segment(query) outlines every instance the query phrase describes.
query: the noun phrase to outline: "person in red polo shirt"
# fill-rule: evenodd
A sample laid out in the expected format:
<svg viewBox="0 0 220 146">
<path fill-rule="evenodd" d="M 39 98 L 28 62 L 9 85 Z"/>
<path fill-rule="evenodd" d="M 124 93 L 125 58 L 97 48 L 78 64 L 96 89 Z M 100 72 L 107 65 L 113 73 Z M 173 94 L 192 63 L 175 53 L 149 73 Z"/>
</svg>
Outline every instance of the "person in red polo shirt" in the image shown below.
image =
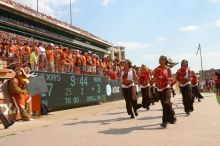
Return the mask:
<svg viewBox="0 0 220 146">
<path fill-rule="evenodd" d="M 167 123 L 175 124 L 177 119 L 176 120 L 174 109 L 173 111 L 171 100 L 170 101 L 171 95 L 171 89 L 170 84 L 173 80 L 171 76 L 171 69 L 166 65 L 168 61 L 166 56 L 160 56 L 159 63 L 160 65 L 156 68 L 155 69 L 153 75 L 153 80 L 157 89 L 157 95 L 161 102 L 163 110 L 162 124 L 160 126 L 164 128 L 168 127 L 167 126 Z"/>
</svg>

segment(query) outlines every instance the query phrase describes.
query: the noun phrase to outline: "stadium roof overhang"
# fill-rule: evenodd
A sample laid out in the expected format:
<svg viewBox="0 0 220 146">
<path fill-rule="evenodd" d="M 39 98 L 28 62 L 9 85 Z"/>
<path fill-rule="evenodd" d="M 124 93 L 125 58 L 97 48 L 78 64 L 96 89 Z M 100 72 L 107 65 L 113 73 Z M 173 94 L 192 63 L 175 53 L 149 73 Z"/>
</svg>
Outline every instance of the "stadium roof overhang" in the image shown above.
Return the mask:
<svg viewBox="0 0 220 146">
<path fill-rule="evenodd" d="M 107 50 L 105 50 L 101 48 L 88 44 L 75 40 L 72 42 L 68 40 L 63 39 L 52 35 L 37 31 L 29 28 L 23 27 L 13 23 L 7 22 L 0 20 L 0 28 L 4 28 L 4 26 L 8 26 L 7 28 L 5 27 L 6 29 L 10 29 L 11 27 L 16 28 L 18 29 L 15 31 L 19 32 L 19 30 L 23 31 L 25 31 L 20 33 L 29 32 L 31 34 L 35 34 L 39 35 L 38 37 L 39 39 L 39 36 L 45 37 L 44 39 L 48 41 L 50 42 L 52 41 L 55 43 L 60 44 L 60 42 L 64 42 L 65 44 L 63 45 L 72 44 L 82 47 L 89 48 L 96 51 L 106 53 L 110 52 Z M 53 39 L 53 40 L 47 39 L 46 38 L 46 37 L 49 38 Z M 54 40 L 58 40 L 56 41 L 54 41 Z"/>
<path fill-rule="evenodd" d="M 18 9 L 12 5 L 5 3 L 1 1 L 0 2 L 0 9 L 2 9 L 10 12 L 11 13 L 15 14 L 28 19 L 35 21 L 39 23 L 39 22 L 43 24 L 57 29 L 69 33 L 78 37 L 81 38 L 91 41 L 104 46 L 107 48 L 113 47 L 113 44 L 110 43 L 97 38 L 91 37 L 81 33 L 81 32 L 64 26 L 60 24 L 55 24 L 42 18 L 38 16 L 34 16 L 30 14 L 25 11 L 22 11 Z M 107 53 L 109 51 L 108 49 L 104 49 L 87 44 L 82 42 L 76 41 L 75 40 L 71 43 L 74 43 L 83 47 L 89 47 L 89 48 L 97 50 L 103 52 Z M 19 27 L 21 26 L 16 26 Z M 39 31 L 38 33 L 40 33 Z M 48 33 L 47 35 L 49 35 Z"/>
</svg>

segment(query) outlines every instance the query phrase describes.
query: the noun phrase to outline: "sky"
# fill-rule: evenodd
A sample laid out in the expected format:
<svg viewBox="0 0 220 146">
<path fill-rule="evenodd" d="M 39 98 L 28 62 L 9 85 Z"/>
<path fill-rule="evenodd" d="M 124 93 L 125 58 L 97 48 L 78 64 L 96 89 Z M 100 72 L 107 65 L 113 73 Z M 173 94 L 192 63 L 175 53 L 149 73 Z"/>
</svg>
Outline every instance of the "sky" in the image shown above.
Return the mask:
<svg viewBox="0 0 220 146">
<path fill-rule="evenodd" d="M 164 55 L 172 59 L 176 62 L 180 63 L 182 59 L 187 59 L 191 70 L 195 70 L 197 72 L 201 70 L 200 55 L 196 55 L 197 50 L 200 42 L 202 51 L 203 67 L 206 70 L 213 68 L 220 69 L 220 0 L 72 0 L 72 15 L 73 25 L 85 30 L 114 44 L 126 47 L 126 58 L 132 60 L 133 64 L 139 65 L 144 64 L 150 68 L 153 69 L 159 65 L 158 60 L 160 55 Z M 39 0 L 39 11 L 47 14 L 65 22 L 70 23 L 69 7 L 70 0 Z M 37 0 L 16 0 L 16 2 L 22 3 L 35 9 L 37 8 Z M 178 65 L 172 69 L 174 73 L 180 66 Z"/>
</svg>

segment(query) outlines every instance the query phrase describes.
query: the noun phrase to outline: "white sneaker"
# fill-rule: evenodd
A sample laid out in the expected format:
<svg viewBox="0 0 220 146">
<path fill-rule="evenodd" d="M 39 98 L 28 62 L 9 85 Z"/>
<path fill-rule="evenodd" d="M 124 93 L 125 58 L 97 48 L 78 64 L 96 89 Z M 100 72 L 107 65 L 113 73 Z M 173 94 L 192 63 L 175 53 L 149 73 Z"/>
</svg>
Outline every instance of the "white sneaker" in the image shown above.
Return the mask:
<svg viewBox="0 0 220 146">
<path fill-rule="evenodd" d="M 31 118 L 30 117 L 30 121 L 33 121 L 35 119 Z"/>
</svg>

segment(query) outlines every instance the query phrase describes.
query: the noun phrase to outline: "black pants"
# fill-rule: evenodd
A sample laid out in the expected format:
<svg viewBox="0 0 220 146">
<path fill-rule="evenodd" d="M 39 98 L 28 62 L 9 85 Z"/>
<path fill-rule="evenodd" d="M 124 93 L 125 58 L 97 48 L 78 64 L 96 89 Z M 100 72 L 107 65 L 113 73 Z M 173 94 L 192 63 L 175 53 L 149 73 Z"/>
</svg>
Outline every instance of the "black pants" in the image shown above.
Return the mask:
<svg viewBox="0 0 220 146">
<path fill-rule="evenodd" d="M 174 117 L 175 113 L 172 107 L 172 104 L 170 100 L 171 96 L 171 92 L 172 92 L 170 88 L 166 88 L 168 89 L 164 89 L 163 91 L 157 91 L 158 96 L 161 102 L 162 107 L 163 109 L 163 113 L 162 122 L 164 123 L 171 122 L 169 123 L 174 122 Z"/>
<path fill-rule="evenodd" d="M 198 87 L 199 86 L 192 86 L 193 100 L 194 102 L 195 98 L 198 98 L 198 100 L 201 99 L 205 98 L 200 94 Z"/>
<path fill-rule="evenodd" d="M 126 103 L 126 108 L 128 115 L 134 116 L 134 112 L 136 112 L 137 108 L 137 100 L 134 100 L 132 97 L 132 88 L 134 87 L 130 87 L 128 88 L 122 88 L 123 95 Z"/>
<path fill-rule="evenodd" d="M 150 92 L 151 94 L 151 98 L 152 102 L 158 102 L 159 100 L 158 96 L 157 98 L 158 93 L 157 95 L 157 90 L 155 86 L 151 86 L 151 89 L 150 87 L 151 92 Z"/>
<path fill-rule="evenodd" d="M 193 105 L 192 89 L 192 88 L 190 84 L 187 85 L 182 87 L 180 87 L 182 96 L 183 103 L 185 112 L 192 112 L 194 110 Z"/>
<path fill-rule="evenodd" d="M 146 108 L 150 106 L 151 102 L 150 89 L 150 87 L 149 86 L 145 88 L 141 88 L 142 96 L 142 102 L 143 108 Z"/>
</svg>

